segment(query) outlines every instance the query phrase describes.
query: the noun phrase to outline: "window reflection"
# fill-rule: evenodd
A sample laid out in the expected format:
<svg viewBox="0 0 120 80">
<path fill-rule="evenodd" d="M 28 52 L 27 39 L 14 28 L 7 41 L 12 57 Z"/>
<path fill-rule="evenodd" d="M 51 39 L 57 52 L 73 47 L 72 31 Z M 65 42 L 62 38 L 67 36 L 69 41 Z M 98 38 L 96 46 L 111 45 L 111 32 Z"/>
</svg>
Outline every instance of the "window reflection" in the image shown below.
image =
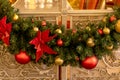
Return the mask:
<svg viewBox="0 0 120 80">
<path fill-rule="evenodd" d="M 92 9 L 112 9 L 114 5 L 115 6 L 117 6 L 115 5 L 120 6 L 120 0 L 67 0 L 68 4 L 67 8 L 68 7 L 69 10 L 70 8 L 74 10 L 79 10 Z"/>
<path fill-rule="evenodd" d="M 38 0 L 24 0 L 26 10 L 27 9 L 34 9 L 38 6 L 37 5 Z"/>
<path fill-rule="evenodd" d="M 58 2 L 58 0 L 24 0 L 25 5 L 24 5 L 26 9 L 34 9 L 38 8 L 41 9 L 45 8 L 49 9 L 53 8 L 53 4 Z M 55 6 L 55 5 L 54 4 L 54 6 Z"/>
</svg>

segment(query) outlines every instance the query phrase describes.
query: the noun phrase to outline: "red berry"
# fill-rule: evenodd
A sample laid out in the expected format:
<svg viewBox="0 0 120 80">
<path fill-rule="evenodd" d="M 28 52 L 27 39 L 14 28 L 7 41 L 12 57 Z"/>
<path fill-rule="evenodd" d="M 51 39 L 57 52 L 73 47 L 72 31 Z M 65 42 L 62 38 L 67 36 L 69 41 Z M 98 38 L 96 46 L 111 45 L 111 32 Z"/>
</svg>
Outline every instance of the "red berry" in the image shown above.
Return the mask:
<svg viewBox="0 0 120 80">
<path fill-rule="evenodd" d="M 112 22 L 116 20 L 116 18 L 113 14 L 110 18 L 110 22 Z"/>
<path fill-rule="evenodd" d="M 58 39 L 56 43 L 58 46 L 63 46 L 63 41 L 60 39 Z"/>
<path fill-rule="evenodd" d="M 103 30 L 102 29 L 98 29 L 98 32 L 101 36 L 103 34 Z"/>
<path fill-rule="evenodd" d="M 79 61 L 80 60 L 79 57 L 74 58 L 77 60 L 75 61 Z"/>
<path fill-rule="evenodd" d="M 46 26 L 46 21 L 42 21 L 42 26 Z"/>
<path fill-rule="evenodd" d="M 35 22 L 34 18 L 32 18 L 31 21 L 33 24 Z"/>
<path fill-rule="evenodd" d="M 74 34 L 78 31 L 75 29 L 73 29 L 72 32 Z"/>
</svg>

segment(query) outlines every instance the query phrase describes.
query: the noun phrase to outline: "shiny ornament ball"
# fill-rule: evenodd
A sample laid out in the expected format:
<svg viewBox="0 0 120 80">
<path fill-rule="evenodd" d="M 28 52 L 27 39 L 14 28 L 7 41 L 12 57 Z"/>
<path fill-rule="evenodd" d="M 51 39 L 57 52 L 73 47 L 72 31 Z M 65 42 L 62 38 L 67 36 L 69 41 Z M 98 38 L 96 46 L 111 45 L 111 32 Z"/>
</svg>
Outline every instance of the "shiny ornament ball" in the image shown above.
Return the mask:
<svg viewBox="0 0 120 80">
<path fill-rule="evenodd" d="M 95 46 L 94 39 L 92 38 L 88 38 L 86 43 L 88 43 L 86 44 L 90 47 L 94 47 Z"/>
<path fill-rule="evenodd" d="M 60 29 L 56 29 L 55 32 L 59 34 L 62 34 L 62 30 Z"/>
<path fill-rule="evenodd" d="M 112 50 L 113 48 L 113 44 L 111 45 L 106 46 L 106 47 L 108 50 Z"/>
<path fill-rule="evenodd" d="M 113 14 L 110 18 L 110 22 L 112 22 L 116 20 L 116 18 Z"/>
<path fill-rule="evenodd" d="M 107 22 L 107 17 L 105 16 L 102 20 L 103 22 Z"/>
<path fill-rule="evenodd" d="M 58 46 L 63 46 L 63 42 L 62 39 L 58 39 L 56 43 Z"/>
<path fill-rule="evenodd" d="M 39 31 L 38 27 L 34 27 L 33 30 L 37 32 L 38 31 Z"/>
<path fill-rule="evenodd" d="M 24 51 L 20 51 L 18 55 L 17 53 L 15 56 L 16 61 L 21 64 L 26 64 L 30 62 L 30 56 Z"/>
<path fill-rule="evenodd" d="M 76 51 L 79 53 L 81 53 L 83 51 L 83 47 L 80 45 L 76 47 Z"/>
<path fill-rule="evenodd" d="M 77 56 L 76 58 L 75 56 L 75 60 L 78 61 L 81 59 Z"/>
<path fill-rule="evenodd" d="M 42 26 L 46 26 L 47 25 L 46 21 L 43 20 L 42 22 Z"/>
<path fill-rule="evenodd" d="M 83 60 L 81 62 L 81 66 L 85 68 L 86 69 L 91 69 L 95 68 L 98 62 L 98 60 L 96 56 L 90 56 L 92 57 L 87 57 Z"/>
<path fill-rule="evenodd" d="M 34 19 L 30 20 L 33 22 L 31 23 L 34 23 Z"/>
<path fill-rule="evenodd" d="M 78 31 L 76 29 L 72 29 L 72 33 L 74 34 Z"/>
<path fill-rule="evenodd" d="M 110 29 L 106 27 L 104 27 L 103 32 L 105 34 L 110 34 Z"/>
<path fill-rule="evenodd" d="M 115 26 L 115 31 L 119 33 L 120 33 L 120 20 L 118 20 Z"/>
<path fill-rule="evenodd" d="M 58 56 L 55 60 L 55 64 L 58 65 L 62 65 L 64 61 L 62 61 L 64 60 L 59 57 Z"/>
<path fill-rule="evenodd" d="M 103 34 L 103 30 L 102 29 L 98 29 L 98 32 L 101 36 Z"/>
<path fill-rule="evenodd" d="M 85 29 L 88 31 L 91 31 L 91 29 L 88 25 Z"/>
<path fill-rule="evenodd" d="M 15 21 L 19 19 L 19 16 L 16 14 L 14 14 L 13 19 Z"/>
</svg>

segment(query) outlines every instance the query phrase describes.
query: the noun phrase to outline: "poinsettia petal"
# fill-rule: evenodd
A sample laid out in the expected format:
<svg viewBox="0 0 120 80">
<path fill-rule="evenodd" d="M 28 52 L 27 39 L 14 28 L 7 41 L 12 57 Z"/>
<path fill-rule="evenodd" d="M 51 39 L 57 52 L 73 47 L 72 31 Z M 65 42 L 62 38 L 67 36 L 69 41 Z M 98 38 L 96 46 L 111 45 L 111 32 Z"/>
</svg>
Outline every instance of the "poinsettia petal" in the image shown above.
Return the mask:
<svg viewBox="0 0 120 80">
<path fill-rule="evenodd" d="M 39 47 L 36 52 L 36 62 L 41 58 L 43 54 L 43 50 Z"/>
<path fill-rule="evenodd" d="M 7 17 L 5 15 L 0 21 L 0 23 L 5 24 L 6 24 Z"/>
<path fill-rule="evenodd" d="M 2 39 L 3 34 L 1 32 L 0 35 L 0 39 Z"/>
<path fill-rule="evenodd" d="M 57 54 L 57 52 L 56 52 L 49 47 L 45 44 L 43 45 L 42 46 L 43 51 L 49 54 Z"/>
<path fill-rule="evenodd" d="M 29 44 L 36 46 L 35 47 L 35 48 L 39 45 L 39 41 L 37 37 L 34 38 L 34 39 L 29 42 Z"/>
<path fill-rule="evenodd" d="M 38 39 L 39 42 L 41 39 L 41 31 L 38 31 L 37 34 L 37 36 L 36 36 Z"/>
<path fill-rule="evenodd" d="M 56 35 L 50 36 L 49 37 L 50 30 L 49 29 L 44 31 L 43 31 L 41 35 L 43 41 L 46 42 L 47 42 L 51 41 L 55 36 L 56 38 Z"/>
<path fill-rule="evenodd" d="M 12 28 L 12 24 L 11 23 L 7 23 L 9 24 L 6 24 L 6 29 L 9 34 L 10 34 Z"/>
<path fill-rule="evenodd" d="M 4 34 L 6 30 L 4 27 L 0 26 L 0 33 Z"/>
<path fill-rule="evenodd" d="M 50 29 L 46 30 L 41 33 L 41 37 L 44 42 L 48 42 L 49 36 L 48 38 L 50 30 L 48 30 Z"/>
<path fill-rule="evenodd" d="M 44 52 L 45 52 L 49 54 L 56 54 L 56 52 L 54 51 L 45 44 L 45 42 L 47 42 L 53 39 L 56 35 L 52 36 L 49 37 L 49 34 L 50 30 L 49 29 L 42 32 L 40 31 L 38 31 L 36 37 L 28 43 L 35 45 L 35 49 L 37 49 L 36 52 L 36 62 L 41 58 Z"/>
<path fill-rule="evenodd" d="M 9 36 L 7 37 L 2 38 L 2 41 L 7 45 L 11 44 L 9 42 Z"/>
<path fill-rule="evenodd" d="M 0 24 L 1 26 L 0 27 L 2 27 L 6 29 L 6 21 L 7 17 L 5 16 L 0 20 Z"/>
<path fill-rule="evenodd" d="M 48 38 L 46 42 L 49 42 L 50 41 L 58 35 L 54 35 L 49 37 Z"/>
</svg>

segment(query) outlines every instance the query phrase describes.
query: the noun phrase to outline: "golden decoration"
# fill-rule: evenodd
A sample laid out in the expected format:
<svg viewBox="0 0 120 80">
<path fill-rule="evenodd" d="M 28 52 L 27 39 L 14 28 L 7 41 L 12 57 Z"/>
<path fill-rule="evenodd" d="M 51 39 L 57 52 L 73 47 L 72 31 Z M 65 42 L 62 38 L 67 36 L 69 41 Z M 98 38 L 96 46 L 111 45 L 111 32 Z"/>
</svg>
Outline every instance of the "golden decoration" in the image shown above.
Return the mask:
<svg viewBox="0 0 120 80">
<path fill-rule="evenodd" d="M 55 32 L 61 34 L 62 34 L 62 30 L 60 29 L 56 29 Z"/>
<path fill-rule="evenodd" d="M 119 33 L 120 33 L 120 20 L 118 20 L 115 26 L 115 31 Z"/>
<path fill-rule="evenodd" d="M 103 28 L 103 33 L 106 34 L 110 34 L 110 29 L 106 27 Z"/>
<path fill-rule="evenodd" d="M 34 27 L 33 30 L 37 32 L 39 30 L 38 27 Z"/>
<path fill-rule="evenodd" d="M 91 29 L 88 25 L 85 29 L 88 31 L 91 31 Z"/>
<path fill-rule="evenodd" d="M 105 17 L 107 16 L 103 17 L 102 21 L 105 22 L 107 21 L 107 17 Z"/>
<path fill-rule="evenodd" d="M 94 40 L 93 38 L 88 38 L 87 40 L 87 44 L 89 47 L 93 47 L 95 45 Z"/>
<path fill-rule="evenodd" d="M 15 21 L 19 19 L 19 16 L 16 14 L 14 14 L 13 19 Z"/>
<path fill-rule="evenodd" d="M 113 48 L 113 44 L 109 45 L 105 47 L 109 50 L 112 50 Z"/>
<path fill-rule="evenodd" d="M 55 60 L 55 64 L 58 65 L 62 65 L 64 61 L 59 57 L 58 56 Z"/>
</svg>

